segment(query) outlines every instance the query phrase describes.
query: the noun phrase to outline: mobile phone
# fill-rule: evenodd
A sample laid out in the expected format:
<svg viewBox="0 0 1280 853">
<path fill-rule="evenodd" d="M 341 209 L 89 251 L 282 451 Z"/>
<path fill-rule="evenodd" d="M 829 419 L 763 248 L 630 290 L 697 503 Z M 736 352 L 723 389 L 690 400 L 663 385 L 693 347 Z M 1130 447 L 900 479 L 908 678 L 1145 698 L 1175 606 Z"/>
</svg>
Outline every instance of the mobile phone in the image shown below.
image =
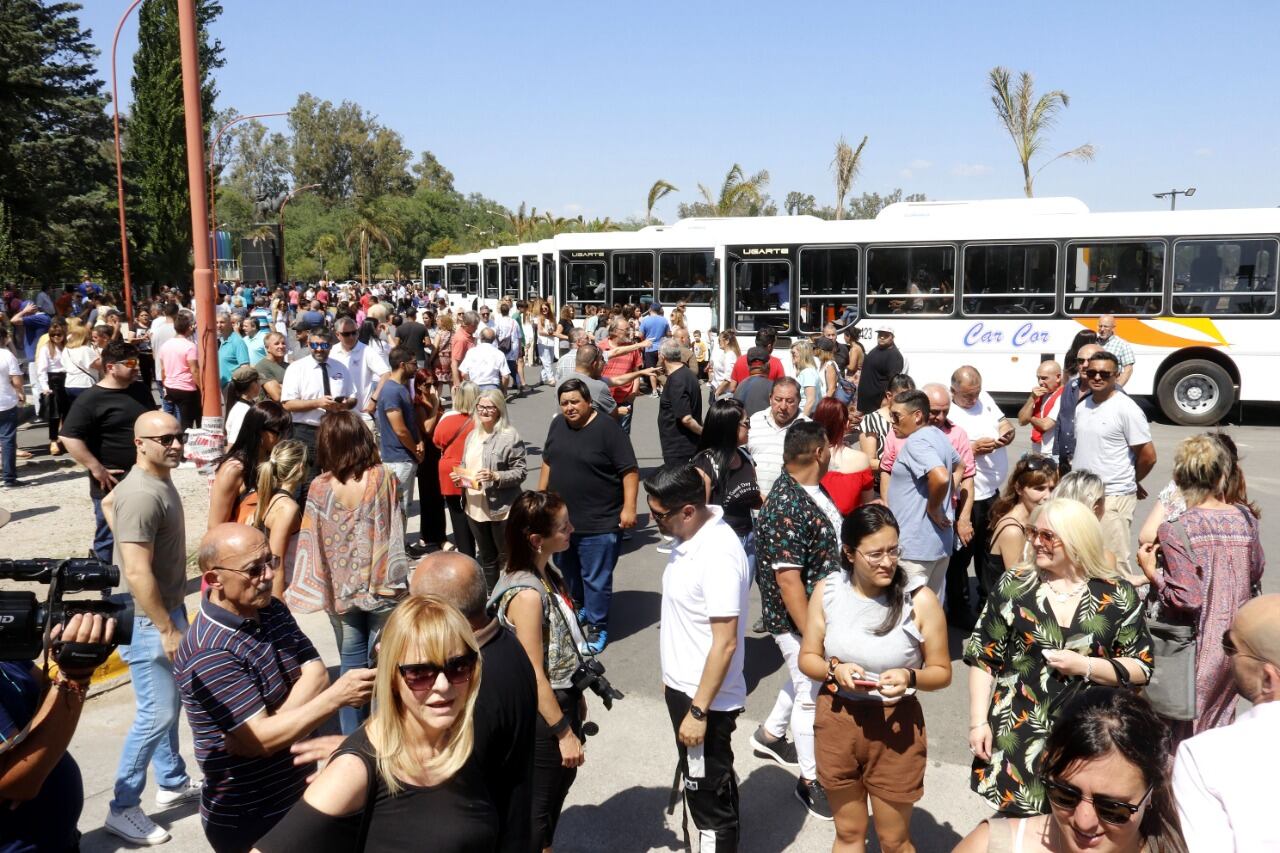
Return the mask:
<svg viewBox="0 0 1280 853">
<path fill-rule="evenodd" d="M 334 398 L 334 402 L 341 404 L 345 404 L 349 398 L 346 396 L 339 396 Z"/>
<path fill-rule="evenodd" d="M 866 679 L 854 679 L 852 683 L 856 686 L 871 689 L 879 689 L 879 681 Z"/>
</svg>

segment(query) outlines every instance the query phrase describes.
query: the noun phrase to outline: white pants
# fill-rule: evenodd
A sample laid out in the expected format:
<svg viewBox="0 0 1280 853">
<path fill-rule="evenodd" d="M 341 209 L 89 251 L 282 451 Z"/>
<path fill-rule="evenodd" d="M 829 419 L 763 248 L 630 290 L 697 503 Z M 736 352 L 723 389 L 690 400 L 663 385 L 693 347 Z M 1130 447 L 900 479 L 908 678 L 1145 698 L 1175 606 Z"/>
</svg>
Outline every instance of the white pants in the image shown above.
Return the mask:
<svg viewBox="0 0 1280 853">
<path fill-rule="evenodd" d="M 815 683 L 799 670 L 800 637 L 792 633 L 772 635 L 788 668 L 791 680 L 780 691 L 774 707 L 763 725 L 766 732 L 775 737 L 785 736 L 789 724 L 796 749 L 801 775 L 806 780 L 816 780 L 816 766 L 814 736 L 815 700 Z"/>
<path fill-rule="evenodd" d="M 947 569 L 950 562 L 950 557 L 943 557 L 935 560 L 919 561 L 900 558 L 899 565 L 910 576 L 918 576 L 924 578 L 928 587 L 934 592 L 940 603 L 945 603 L 945 584 Z M 975 561 L 979 558 L 975 555 Z"/>
</svg>

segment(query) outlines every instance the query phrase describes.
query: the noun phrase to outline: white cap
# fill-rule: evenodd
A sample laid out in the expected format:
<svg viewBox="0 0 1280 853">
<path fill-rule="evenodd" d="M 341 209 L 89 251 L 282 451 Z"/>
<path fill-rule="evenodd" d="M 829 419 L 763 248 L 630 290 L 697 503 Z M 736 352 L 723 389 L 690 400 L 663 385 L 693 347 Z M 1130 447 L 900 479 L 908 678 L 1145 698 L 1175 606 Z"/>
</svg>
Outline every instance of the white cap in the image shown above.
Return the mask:
<svg viewBox="0 0 1280 853">
<path fill-rule="evenodd" d="M 893 335 L 895 334 L 895 330 L 893 326 L 887 323 L 879 323 L 874 326 L 874 331 L 878 334 L 884 334 Z"/>
</svg>

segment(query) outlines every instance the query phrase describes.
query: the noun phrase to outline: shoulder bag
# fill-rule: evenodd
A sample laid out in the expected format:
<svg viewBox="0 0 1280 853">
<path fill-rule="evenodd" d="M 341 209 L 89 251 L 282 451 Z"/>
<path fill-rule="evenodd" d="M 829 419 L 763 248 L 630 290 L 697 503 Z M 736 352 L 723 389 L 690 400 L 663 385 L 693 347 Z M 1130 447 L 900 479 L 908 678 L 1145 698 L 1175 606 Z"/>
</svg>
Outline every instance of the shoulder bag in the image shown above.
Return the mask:
<svg viewBox="0 0 1280 853">
<path fill-rule="evenodd" d="M 1197 710 L 1195 669 L 1198 647 L 1196 626 L 1168 622 L 1158 608 L 1145 620 L 1152 639 L 1153 665 L 1151 680 L 1144 689 L 1144 694 L 1156 712 L 1167 719 L 1185 721 L 1195 719 Z M 1187 555 L 1203 574 L 1206 570 L 1197 560 L 1186 530 L 1181 519 L 1169 523 Z M 1212 573 L 1206 579 L 1203 607 L 1207 606 L 1212 594 Z"/>
</svg>

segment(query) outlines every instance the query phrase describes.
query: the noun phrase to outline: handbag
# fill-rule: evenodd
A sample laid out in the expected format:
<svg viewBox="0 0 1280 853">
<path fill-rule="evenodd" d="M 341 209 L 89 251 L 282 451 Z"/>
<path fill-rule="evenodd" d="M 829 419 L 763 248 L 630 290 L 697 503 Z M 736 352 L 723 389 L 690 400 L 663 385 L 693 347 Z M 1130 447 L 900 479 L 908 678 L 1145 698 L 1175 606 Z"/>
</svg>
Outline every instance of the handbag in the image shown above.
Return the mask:
<svg viewBox="0 0 1280 853">
<path fill-rule="evenodd" d="M 1097 683 L 1088 680 L 1083 675 L 1070 680 L 1064 689 L 1048 703 L 1047 714 L 1050 720 L 1056 720 L 1060 714 L 1071 702 L 1091 689 L 1100 688 L 1115 689 L 1110 686 Z M 1117 679 L 1117 688 L 1124 690 L 1132 689 L 1131 678 L 1127 669 L 1113 658 L 1090 658 L 1103 661 L 1112 667 Z"/>
<path fill-rule="evenodd" d="M 1144 694 L 1158 715 L 1173 720 L 1186 721 L 1195 719 L 1197 710 L 1195 669 L 1198 649 L 1197 626 L 1174 623 L 1163 618 L 1163 614 L 1158 609 L 1145 619 L 1152 639 L 1153 666 L 1151 679 L 1144 689 Z M 1196 564 L 1197 569 L 1204 573 L 1204 568 L 1196 558 L 1185 528 L 1180 520 L 1169 523 L 1186 553 Z M 1205 602 L 1212 597 L 1212 576 L 1210 572 L 1206 585 Z M 1163 563 L 1163 551 L 1159 558 Z"/>
</svg>

